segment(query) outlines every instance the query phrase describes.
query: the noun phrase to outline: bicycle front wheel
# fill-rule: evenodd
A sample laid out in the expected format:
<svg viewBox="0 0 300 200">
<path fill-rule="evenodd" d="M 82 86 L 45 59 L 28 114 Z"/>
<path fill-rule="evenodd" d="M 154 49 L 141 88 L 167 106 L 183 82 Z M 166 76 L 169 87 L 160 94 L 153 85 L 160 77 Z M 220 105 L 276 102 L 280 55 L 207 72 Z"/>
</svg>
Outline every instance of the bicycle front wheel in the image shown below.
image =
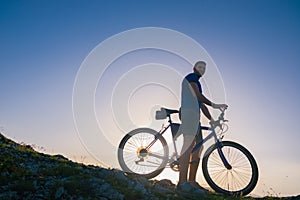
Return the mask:
<svg viewBox="0 0 300 200">
<path fill-rule="evenodd" d="M 258 168 L 256 162 L 254 158 L 248 150 L 239 144 L 229 141 L 224 141 L 221 146 L 221 150 L 229 164 L 231 165 L 232 169 L 227 169 L 224 164 L 222 160 L 218 151 L 218 146 L 216 145 L 211 146 L 206 152 L 203 159 L 202 166 L 203 173 L 206 180 L 209 185 L 213 189 L 217 192 L 222 193 L 227 195 L 242 196 L 249 194 L 255 187 L 257 183 L 258 179 Z"/>
<path fill-rule="evenodd" d="M 120 143 L 118 151 L 118 160 L 120 165 L 124 172 L 143 176 L 149 179 L 153 178 L 162 172 L 166 165 L 168 160 L 169 151 L 168 146 L 164 138 L 156 131 L 152 129 L 146 128 L 138 128 L 126 134 Z"/>
</svg>

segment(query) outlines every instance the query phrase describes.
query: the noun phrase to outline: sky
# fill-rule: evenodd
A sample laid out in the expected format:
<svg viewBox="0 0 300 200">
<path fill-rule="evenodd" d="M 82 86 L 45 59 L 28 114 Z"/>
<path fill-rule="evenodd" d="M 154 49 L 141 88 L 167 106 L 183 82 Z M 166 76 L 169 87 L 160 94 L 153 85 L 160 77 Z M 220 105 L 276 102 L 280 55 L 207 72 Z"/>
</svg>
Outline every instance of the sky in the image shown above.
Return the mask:
<svg viewBox="0 0 300 200">
<path fill-rule="evenodd" d="M 94 92 L 95 114 L 97 121 L 109 127 L 102 127 L 107 135 L 101 141 L 93 141 L 84 133 L 78 133 L 78 127 L 74 118 L 73 93 L 80 70 L 91 54 L 96 52 L 103 42 L 125 31 L 148 27 L 157 27 L 182 33 L 202 46 L 213 61 L 208 67 L 219 69 L 224 94 L 222 98 L 229 106 L 226 116 L 229 120 L 230 130 L 225 139 L 237 141 L 249 149 L 259 164 L 260 178 L 253 194 L 262 196 L 267 195 L 279 196 L 296 195 L 300 193 L 300 135 L 297 127 L 300 109 L 299 110 L 300 95 L 297 91 L 300 86 L 300 36 L 300 2 L 291 0 L 285 1 L 274 0 L 256 1 L 130 1 L 73 1 L 69 0 L 57 1 L 41 1 L 35 0 L 11 1 L 1 0 L 0 5 L 0 122 L 1 132 L 17 141 L 36 145 L 38 149 L 47 153 L 64 155 L 75 161 L 117 167 L 108 162 L 113 159 L 115 152 L 104 148 L 108 142 L 115 149 L 127 129 L 121 128 L 123 120 L 119 120 L 115 127 L 110 127 L 106 116 L 114 115 L 114 120 L 118 119 L 118 112 L 109 108 L 127 108 L 131 120 L 136 122 L 135 126 L 151 125 L 151 114 L 161 101 L 167 107 L 178 107 L 179 77 L 192 70 L 188 62 L 179 56 L 159 49 L 144 49 L 130 52 L 114 61 L 98 81 Z M 142 83 L 142 89 L 129 85 L 136 82 L 141 72 L 148 72 L 147 81 L 151 81 L 155 74 L 168 73 L 174 76 L 166 78 L 165 85 L 172 85 L 171 89 L 159 85 Z M 210 97 L 208 88 L 212 87 L 209 81 L 203 81 L 204 93 Z M 178 174 L 171 172 L 164 175 L 176 182 Z M 131 86 L 133 93 L 121 93 L 127 89 L 123 86 Z M 198 178 L 201 184 L 206 185 L 200 172 Z M 112 97 L 111 103 L 104 101 Z M 123 102 L 122 94 L 127 98 Z M 85 125 L 89 126 L 88 119 Z M 152 82 L 162 81 L 157 79 Z M 110 103 L 110 107 L 105 104 Z"/>
</svg>

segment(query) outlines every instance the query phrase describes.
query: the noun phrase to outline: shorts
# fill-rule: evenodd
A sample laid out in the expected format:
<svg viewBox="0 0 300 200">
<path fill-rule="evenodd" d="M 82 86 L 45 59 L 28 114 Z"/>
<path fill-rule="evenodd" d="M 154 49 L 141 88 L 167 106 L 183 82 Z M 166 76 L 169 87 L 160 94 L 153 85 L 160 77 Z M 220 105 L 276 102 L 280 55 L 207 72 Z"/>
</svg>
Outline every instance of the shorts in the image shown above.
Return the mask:
<svg viewBox="0 0 300 200">
<path fill-rule="evenodd" d="M 202 134 L 200 120 L 200 114 L 199 110 L 198 112 L 194 110 L 190 109 L 182 109 L 180 110 L 180 114 L 179 116 L 181 120 L 181 128 L 180 126 L 183 135 L 193 135 L 196 137 L 196 141 L 197 143 L 203 140 Z"/>
</svg>

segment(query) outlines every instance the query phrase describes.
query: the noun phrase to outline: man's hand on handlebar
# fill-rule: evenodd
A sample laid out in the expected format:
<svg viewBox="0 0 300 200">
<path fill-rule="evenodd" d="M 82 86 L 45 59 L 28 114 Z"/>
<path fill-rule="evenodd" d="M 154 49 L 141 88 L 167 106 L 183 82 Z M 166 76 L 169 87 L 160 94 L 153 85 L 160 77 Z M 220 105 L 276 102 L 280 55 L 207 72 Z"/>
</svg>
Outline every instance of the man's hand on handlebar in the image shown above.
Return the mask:
<svg viewBox="0 0 300 200">
<path fill-rule="evenodd" d="M 222 112 L 221 113 L 217 120 L 215 120 L 212 118 L 210 118 L 210 123 L 211 127 L 220 127 L 221 130 L 222 128 L 222 124 L 223 122 L 227 122 L 229 120 L 225 120 L 224 117 L 225 111 L 228 107 L 228 105 L 226 104 L 213 104 L 213 106 L 212 104 L 213 108 L 218 109 Z"/>
<path fill-rule="evenodd" d="M 226 104 L 216 104 L 212 103 L 212 107 L 215 109 L 220 109 L 222 111 L 226 110 L 228 107 L 228 105 Z"/>
</svg>

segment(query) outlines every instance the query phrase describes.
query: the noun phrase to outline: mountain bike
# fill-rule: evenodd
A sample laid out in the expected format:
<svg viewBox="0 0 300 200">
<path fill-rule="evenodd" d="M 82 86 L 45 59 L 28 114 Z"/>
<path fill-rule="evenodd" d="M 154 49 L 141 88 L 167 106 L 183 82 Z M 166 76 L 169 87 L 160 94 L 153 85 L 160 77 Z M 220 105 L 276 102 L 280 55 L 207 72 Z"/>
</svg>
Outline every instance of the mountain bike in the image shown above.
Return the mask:
<svg viewBox="0 0 300 200">
<path fill-rule="evenodd" d="M 258 179 L 258 166 L 252 154 L 244 147 L 236 142 L 228 141 L 222 141 L 224 137 L 224 133 L 229 129 L 224 118 L 225 112 L 223 108 L 217 120 L 210 122 L 210 127 L 205 126 L 201 126 L 202 130 L 211 131 L 202 141 L 195 145 L 192 151 L 193 152 L 203 145 L 203 144 L 213 137 L 215 143 L 207 149 L 202 159 L 202 169 L 204 177 L 210 187 L 217 192 L 229 195 L 237 195 L 241 196 L 249 194 L 256 186 Z M 148 128 L 138 128 L 131 131 L 123 137 L 119 145 L 118 152 L 118 160 L 120 165 L 124 172 L 143 176 L 149 179 L 153 178 L 158 175 L 167 167 L 177 172 L 179 171 L 179 161 L 180 157 L 177 150 L 176 140 L 181 134 L 179 123 L 173 123 L 171 116 L 180 112 L 172 109 L 162 108 L 156 112 L 156 119 L 168 119 L 168 124 L 158 131 Z M 163 134 L 171 127 L 172 138 L 172 142 L 174 149 L 174 153 L 169 157 L 169 147 Z"/>
</svg>

